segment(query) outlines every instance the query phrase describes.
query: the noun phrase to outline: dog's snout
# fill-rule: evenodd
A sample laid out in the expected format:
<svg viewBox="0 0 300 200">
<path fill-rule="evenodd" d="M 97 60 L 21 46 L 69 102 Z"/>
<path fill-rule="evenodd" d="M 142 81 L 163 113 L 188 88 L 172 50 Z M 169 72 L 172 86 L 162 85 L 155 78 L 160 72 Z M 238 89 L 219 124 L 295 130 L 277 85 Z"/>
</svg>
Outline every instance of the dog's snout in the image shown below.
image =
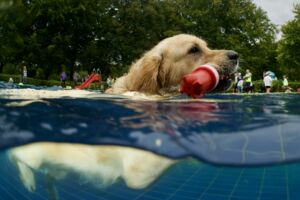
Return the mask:
<svg viewBox="0 0 300 200">
<path fill-rule="evenodd" d="M 228 53 L 226 54 L 229 59 L 232 60 L 237 60 L 239 57 L 238 53 L 234 51 L 228 51 L 230 52 L 226 52 Z"/>
</svg>

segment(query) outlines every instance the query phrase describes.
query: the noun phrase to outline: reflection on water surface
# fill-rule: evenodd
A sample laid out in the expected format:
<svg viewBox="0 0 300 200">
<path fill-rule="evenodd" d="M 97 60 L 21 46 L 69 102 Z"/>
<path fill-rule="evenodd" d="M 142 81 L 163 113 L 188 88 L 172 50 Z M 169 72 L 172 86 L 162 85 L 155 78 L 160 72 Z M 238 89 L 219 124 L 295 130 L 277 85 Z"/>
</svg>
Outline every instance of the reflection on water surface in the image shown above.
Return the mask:
<svg viewBox="0 0 300 200">
<path fill-rule="evenodd" d="M 71 142 L 91 144 L 103 144 L 132 146 L 144 149 L 173 158 L 180 158 L 188 156 L 218 164 L 240 165 L 251 165 L 266 164 L 297 160 L 300 156 L 300 151 L 294 151 L 298 148 L 300 141 L 298 131 L 300 107 L 300 96 L 296 94 L 284 95 L 254 95 L 250 96 L 224 95 L 210 95 L 205 99 L 190 101 L 181 97 L 163 101 L 140 101 L 121 98 L 108 98 L 100 94 L 91 98 L 51 98 L 30 100 L 0 98 L 0 125 L 1 136 L 0 147 L 5 148 L 30 142 L 46 141 L 61 142 Z"/>
</svg>

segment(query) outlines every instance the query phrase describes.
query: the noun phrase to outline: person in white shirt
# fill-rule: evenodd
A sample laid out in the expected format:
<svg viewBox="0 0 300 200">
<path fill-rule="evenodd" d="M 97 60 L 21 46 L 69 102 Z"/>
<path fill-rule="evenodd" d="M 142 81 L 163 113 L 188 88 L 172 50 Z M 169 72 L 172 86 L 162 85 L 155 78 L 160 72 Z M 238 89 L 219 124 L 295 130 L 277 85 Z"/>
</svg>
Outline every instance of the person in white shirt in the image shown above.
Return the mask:
<svg viewBox="0 0 300 200">
<path fill-rule="evenodd" d="M 266 73 L 263 80 L 264 84 L 265 90 L 266 93 L 270 93 L 271 92 L 271 88 L 273 79 L 270 77 L 268 73 Z"/>
</svg>

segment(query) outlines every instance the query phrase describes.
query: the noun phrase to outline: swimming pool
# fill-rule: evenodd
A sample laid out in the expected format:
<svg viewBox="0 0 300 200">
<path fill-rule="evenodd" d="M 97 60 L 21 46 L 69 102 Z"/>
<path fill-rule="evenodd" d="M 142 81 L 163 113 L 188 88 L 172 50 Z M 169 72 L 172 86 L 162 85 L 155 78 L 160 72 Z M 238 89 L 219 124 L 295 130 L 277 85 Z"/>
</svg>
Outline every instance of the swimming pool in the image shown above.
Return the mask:
<svg viewBox="0 0 300 200">
<path fill-rule="evenodd" d="M 300 195 L 298 188 L 300 184 L 300 136 L 299 132 L 300 116 L 300 94 L 243 95 L 221 94 L 211 94 L 200 100 L 190 100 L 183 96 L 176 97 L 161 101 L 139 100 L 128 99 L 121 96 L 108 96 L 95 92 L 84 92 L 80 93 L 49 88 L 26 89 L 22 88 L 8 89 L 4 84 L 0 85 L 0 145 L 2 150 L 0 154 L 1 163 L 0 168 L 0 199 L 153 199 L 288 199 L 299 199 Z M 97 172 L 92 172 L 95 163 L 104 166 L 105 178 L 118 170 L 123 173 L 105 184 L 97 178 Z M 134 165 L 126 169 L 127 158 L 134 161 Z M 127 169 L 133 170 L 134 174 L 127 175 Z M 31 148 L 32 143 L 39 144 Z M 101 153 L 101 158 L 94 156 Z M 34 176 L 34 190 L 32 185 Z M 39 143 L 47 141 L 52 143 Z"/>
</svg>

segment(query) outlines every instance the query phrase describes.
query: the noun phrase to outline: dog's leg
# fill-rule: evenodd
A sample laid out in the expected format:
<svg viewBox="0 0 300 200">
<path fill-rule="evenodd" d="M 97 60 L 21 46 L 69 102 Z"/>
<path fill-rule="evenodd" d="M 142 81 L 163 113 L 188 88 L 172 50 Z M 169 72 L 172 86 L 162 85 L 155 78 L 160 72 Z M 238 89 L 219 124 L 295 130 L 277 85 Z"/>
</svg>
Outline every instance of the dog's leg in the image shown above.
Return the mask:
<svg viewBox="0 0 300 200">
<path fill-rule="evenodd" d="M 59 195 L 57 189 L 55 185 L 55 180 L 51 175 L 47 174 L 46 176 L 45 174 L 45 179 L 46 187 L 49 199 L 52 200 L 59 200 Z"/>
<path fill-rule="evenodd" d="M 23 163 L 19 161 L 17 161 L 17 166 L 19 170 L 19 175 L 22 182 L 27 189 L 31 192 L 35 191 L 36 187 L 35 178 L 33 173 L 30 167 Z"/>
<path fill-rule="evenodd" d="M 161 156 L 156 155 L 152 153 L 139 150 L 134 152 L 127 152 L 126 155 L 132 155 L 130 156 L 124 156 L 123 165 L 124 169 L 123 173 L 123 177 L 128 187 L 137 189 L 141 189 L 147 187 L 157 179 L 158 179 L 161 174 L 168 168 L 176 162 L 176 160 L 169 159 Z"/>
<path fill-rule="evenodd" d="M 37 155 L 36 157 L 35 151 L 30 151 L 31 149 L 27 147 L 18 147 L 9 151 L 9 157 L 13 164 L 15 164 L 19 172 L 19 176 L 23 184 L 28 190 L 32 192 L 35 191 L 36 187 L 35 178 L 34 172 L 32 170 L 38 169 L 41 164 L 41 160 Z"/>
</svg>

